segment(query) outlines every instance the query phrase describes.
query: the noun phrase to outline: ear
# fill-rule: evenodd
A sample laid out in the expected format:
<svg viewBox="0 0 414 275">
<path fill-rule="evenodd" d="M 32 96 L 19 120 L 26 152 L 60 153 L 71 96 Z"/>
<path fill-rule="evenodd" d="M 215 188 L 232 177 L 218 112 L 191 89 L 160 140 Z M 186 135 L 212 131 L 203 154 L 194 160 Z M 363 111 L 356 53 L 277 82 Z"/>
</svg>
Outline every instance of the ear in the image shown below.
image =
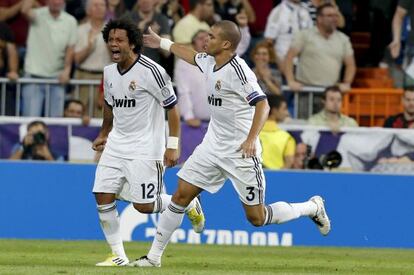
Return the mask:
<svg viewBox="0 0 414 275">
<path fill-rule="evenodd" d="M 223 43 L 223 48 L 226 49 L 230 49 L 232 46 L 231 42 L 227 40 L 226 39 Z"/>
</svg>

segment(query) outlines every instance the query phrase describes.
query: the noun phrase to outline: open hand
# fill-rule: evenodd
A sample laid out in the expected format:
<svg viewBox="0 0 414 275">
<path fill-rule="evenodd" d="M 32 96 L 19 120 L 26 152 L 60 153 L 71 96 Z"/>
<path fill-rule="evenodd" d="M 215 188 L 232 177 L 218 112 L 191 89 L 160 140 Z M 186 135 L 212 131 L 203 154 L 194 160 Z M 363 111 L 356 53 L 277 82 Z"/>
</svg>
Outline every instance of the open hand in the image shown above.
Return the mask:
<svg viewBox="0 0 414 275">
<path fill-rule="evenodd" d="M 143 37 L 144 46 L 146 47 L 153 48 L 160 48 L 161 37 L 153 31 L 151 27 L 148 28 L 148 33 L 150 34 L 144 34 Z"/>
<path fill-rule="evenodd" d="M 255 140 L 250 140 L 248 139 L 242 143 L 238 151 L 242 151 L 242 157 L 245 158 L 249 158 L 255 156 L 256 156 L 256 144 Z"/>
</svg>

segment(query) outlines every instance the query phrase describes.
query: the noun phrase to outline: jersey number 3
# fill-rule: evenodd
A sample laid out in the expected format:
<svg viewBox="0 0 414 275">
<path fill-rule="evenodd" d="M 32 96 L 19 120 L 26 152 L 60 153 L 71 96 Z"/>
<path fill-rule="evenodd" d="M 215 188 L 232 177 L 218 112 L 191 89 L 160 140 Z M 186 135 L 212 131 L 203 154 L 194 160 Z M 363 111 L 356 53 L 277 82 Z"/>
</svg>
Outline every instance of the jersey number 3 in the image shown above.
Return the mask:
<svg viewBox="0 0 414 275">
<path fill-rule="evenodd" d="M 253 201 L 255 198 L 254 187 L 246 187 L 247 192 L 248 190 L 248 196 L 247 194 L 246 198 L 248 201 Z"/>
</svg>

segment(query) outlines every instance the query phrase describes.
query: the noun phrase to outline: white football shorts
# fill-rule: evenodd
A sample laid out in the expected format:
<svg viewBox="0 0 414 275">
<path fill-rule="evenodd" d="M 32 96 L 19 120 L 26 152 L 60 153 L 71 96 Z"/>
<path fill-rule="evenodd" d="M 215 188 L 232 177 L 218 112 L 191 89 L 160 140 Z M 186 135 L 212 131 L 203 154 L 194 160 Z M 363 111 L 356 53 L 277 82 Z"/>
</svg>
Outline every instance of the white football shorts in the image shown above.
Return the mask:
<svg viewBox="0 0 414 275">
<path fill-rule="evenodd" d="M 201 144 L 195 150 L 191 156 L 187 160 L 179 172 L 177 173 L 178 177 L 193 185 L 198 187 L 211 193 L 216 193 L 223 185 L 226 179 L 230 179 L 242 202 L 247 205 L 256 205 L 264 203 L 264 196 L 266 183 L 260 159 L 258 157 L 248 158 L 233 158 L 218 156 Z"/>
<path fill-rule="evenodd" d="M 93 193 L 109 193 L 116 194 L 117 199 L 138 203 L 152 203 L 163 191 L 163 180 L 164 166 L 160 160 L 125 159 L 108 155 L 104 151 L 97 166 L 94 185 L 93 189 Z"/>
</svg>

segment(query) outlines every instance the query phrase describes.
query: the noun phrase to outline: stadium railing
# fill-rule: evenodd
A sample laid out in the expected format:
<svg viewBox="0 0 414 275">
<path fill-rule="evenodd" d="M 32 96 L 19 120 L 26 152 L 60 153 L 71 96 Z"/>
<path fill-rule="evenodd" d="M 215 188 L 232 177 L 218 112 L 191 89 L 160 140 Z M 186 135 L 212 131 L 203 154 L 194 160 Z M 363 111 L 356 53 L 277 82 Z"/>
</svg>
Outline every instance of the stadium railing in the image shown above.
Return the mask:
<svg viewBox="0 0 414 275">
<path fill-rule="evenodd" d="M 49 79 L 27 78 L 19 78 L 17 81 L 13 82 L 6 78 L 0 78 L 0 115 L 6 115 L 6 92 L 8 84 L 11 91 L 15 90 L 13 102 L 15 103 L 14 114 L 16 116 L 20 116 L 21 104 L 21 96 L 22 86 L 25 84 L 42 84 L 46 85 L 45 106 L 45 111 L 44 109 L 45 116 L 49 116 L 49 111 L 50 91 L 50 85 L 59 84 L 59 81 L 56 79 Z M 94 94 L 101 83 L 101 80 L 79 79 L 71 79 L 68 84 L 73 92 L 74 98 L 77 99 L 79 98 L 79 91 L 81 86 L 89 86 L 88 95 L 90 104 L 87 106 L 88 114 L 92 117 L 95 102 L 94 98 Z M 15 85 L 15 87 L 10 87 L 11 85 Z"/>
<path fill-rule="evenodd" d="M 57 79 L 20 78 L 17 81 L 13 82 L 6 78 L 0 78 L 0 115 L 6 115 L 6 91 L 7 89 L 15 91 L 13 101 L 15 105 L 14 112 L 14 116 L 20 116 L 21 106 L 21 92 L 23 84 L 45 84 L 47 88 L 46 89 L 45 102 L 48 103 L 50 100 L 50 93 L 48 87 L 54 84 L 59 84 Z M 306 119 L 314 113 L 315 109 L 315 96 L 322 93 L 325 87 L 309 87 L 311 86 L 302 88 L 301 92 L 292 92 L 294 104 L 294 113 L 293 117 L 296 118 Z M 79 91 L 81 86 L 88 86 L 88 95 L 90 104 L 87 107 L 88 113 L 92 118 L 94 107 L 94 94 L 101 83 L 101 80 L 79 79 L 71 79 L 68 84 L 73 95 L 73 98 L 78 99 L 79 97 Z M 45 117 L 49 116 L 49 105 L 50 104 L 45 104 Z M 287 85 L 281 87 L 283 91 L 291 91 Z M 7 87 L 8 83 L 10 85 L 15 85 L 15 87 Z"/>
</svg>

